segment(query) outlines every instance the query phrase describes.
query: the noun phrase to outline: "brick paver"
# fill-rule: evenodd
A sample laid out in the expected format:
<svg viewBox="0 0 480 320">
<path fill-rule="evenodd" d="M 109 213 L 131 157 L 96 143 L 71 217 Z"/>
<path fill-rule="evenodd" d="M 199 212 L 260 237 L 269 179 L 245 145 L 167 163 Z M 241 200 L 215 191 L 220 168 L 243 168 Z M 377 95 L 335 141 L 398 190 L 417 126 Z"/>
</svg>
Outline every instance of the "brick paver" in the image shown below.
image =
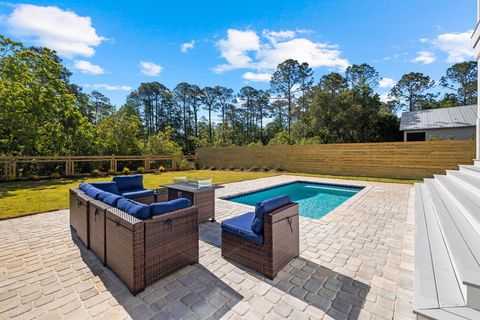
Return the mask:
<svg viewBox="0 0 480 320">
<path fill-rule="evenodd" d="M 132 296 L 118 278 L 97 259 L 94 254 L 72 240 L 69 227 L 67 210 L 52 212 L 4 221 L 0 221 L 0 318 L 29 319 L 235 319 L 408 319 L 412 318 L 413 257 L 414 237 L 412 187 L 407 185 L 285 176 L 280 176 L 229 184 L 218 190 L 216 203 L 217 221 L 251 210 L 251 207 L 220 199 L 226 196 L 296 180 L 304 180 L 366 186 L 361 192 L 321 219 L 300 218 L 301 255 L 281 271 L 275 280 L 271 281 L 244 267 L 223 259 L 220 252 L 220 223 L 205 223 L 200 226 L 200 263 L 183 269 L 154 284 L 138 295 Z"/>
</svg>

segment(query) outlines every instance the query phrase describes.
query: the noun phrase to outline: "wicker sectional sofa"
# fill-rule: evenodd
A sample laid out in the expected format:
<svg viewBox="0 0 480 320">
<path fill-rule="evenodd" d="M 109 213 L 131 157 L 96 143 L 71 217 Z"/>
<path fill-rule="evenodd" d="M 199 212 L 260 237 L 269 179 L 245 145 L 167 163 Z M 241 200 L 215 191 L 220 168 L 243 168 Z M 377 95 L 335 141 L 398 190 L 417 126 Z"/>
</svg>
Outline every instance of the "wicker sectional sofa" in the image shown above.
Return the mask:
<svg viewBox="0 0 480 320">
<path fill-rule="evenodd" d="M 168 202 L 157 202 L 150 205 L 140 203 L 102 190 L 100 194 L 88 187 L 81 185 L 82 189 L 70 189 L 70 224 L 81 241 L 96 254 L 98 258 L 122 280 L 133 294 L 143 291 L 145 287 L 174 272 L 190 264 L 198 263 L 199 254 L 198 209 L 186 199 L 179 199 Z M 103 189 L 109 189 L 108 185 Z"/>
</svg>

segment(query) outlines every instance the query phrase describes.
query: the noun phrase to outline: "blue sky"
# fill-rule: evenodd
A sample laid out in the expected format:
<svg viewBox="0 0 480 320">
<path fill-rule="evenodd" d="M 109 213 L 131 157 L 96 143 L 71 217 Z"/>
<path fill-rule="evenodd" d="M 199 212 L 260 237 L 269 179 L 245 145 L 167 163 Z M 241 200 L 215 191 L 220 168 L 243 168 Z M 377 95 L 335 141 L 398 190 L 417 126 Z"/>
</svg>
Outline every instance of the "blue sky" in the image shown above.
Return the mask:
<svg viewBox="0 0 480 320">
<path fill-rule="evenodd" d="M 350 64 L 365 62 L 375 67 L 384 79 L 377 91 L 384 95 L 404 73 L 415 71 L 424 72 L 437 81 L 451 64 L 473 58 L 469 45 L 469 34 L 475 25 L 476 15 L 476 0 L 470 0 L 390 0 L 383 0 L 263 1 L 128 1 L 82 1 L 0 2 L 0 33 L 28 44 L 43 45 L 57 50 L 64 60 L 64 64 L 74 72 L 72 82 L 82 85 L 87 92 L 96 89 L 108 96 L 117 105 L 121 105 L 129 91 L 137 87 L 141 82 L 158 81 L 172 88 L 179 82 L 185 81 L 202 86 L 223 85 L 237 90 L 247 84 L 257 88 L 268 89 L 268 78 L 278 62 L 290 57 L 304 60 L 314 67 L 316 82 L 321 75 L 333 71 L 342 71 Z"/>
</svg>

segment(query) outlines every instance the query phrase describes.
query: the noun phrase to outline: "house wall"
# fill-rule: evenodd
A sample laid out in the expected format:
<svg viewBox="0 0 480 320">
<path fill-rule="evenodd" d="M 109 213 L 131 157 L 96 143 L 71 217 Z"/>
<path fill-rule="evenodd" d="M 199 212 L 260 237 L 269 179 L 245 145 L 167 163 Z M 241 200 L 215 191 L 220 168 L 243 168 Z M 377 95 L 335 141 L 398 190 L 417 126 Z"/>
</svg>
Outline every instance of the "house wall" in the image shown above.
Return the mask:
<svg viewBox="0 0 480 320">
<path fill-rule="evenodd" d="M 426 139 L 427 141 L 434 137 L 438 137 L 442 140 L 450 140 L 450 136 L 454 138 L 451 140 L 466 140 L 470 139 L 475 136 L 476 132 L 476 128 L 472 126 L 472 127 L 449 128 L 418 130 L 404 131 L 404 141 L 407 141 L 407 132 L 411 133 L 416 132 L 426 132 Z"/>
</svg>

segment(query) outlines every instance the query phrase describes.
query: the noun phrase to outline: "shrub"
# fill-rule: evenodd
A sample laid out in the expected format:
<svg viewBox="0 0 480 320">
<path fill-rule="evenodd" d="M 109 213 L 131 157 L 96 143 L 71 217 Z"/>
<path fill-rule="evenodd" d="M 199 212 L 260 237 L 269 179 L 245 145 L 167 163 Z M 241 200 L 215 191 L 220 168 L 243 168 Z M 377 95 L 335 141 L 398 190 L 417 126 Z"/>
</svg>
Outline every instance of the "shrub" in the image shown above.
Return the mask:
<svg viewBox="0 0 480 320">
<path fill-rule="evenodd" d="M 161 165 L 158 169 L 158 172 L 161 173 L 166 171 L 165 167 Z"/>
<path fill-rule="evenodd" d="M 262 171 L 267 172 L 270 170 L 268 166 L 263 166 L 262 169 Z"/>
<path fill-rule="evenodd" d="M 36 180 L 34 181 L 40 180 L 40 176 L 36 174 L 34 174 L 30 176 L 32 180 Z"/>
<path fill-rule="evenodd" d="M 275 171 L 281 172 L 285 170 L 282 168 L 283 167 L 279 165 L 275 167 Z"/>
<path fill-rule="evenodd" d="M 442 140 L 441 137 L 437 136 L 431 136 L 429 139 L 429 141 L 440 141 Z"/>
<path fill-rule="evenodd" d="M 216 167 L 212 166 L 211 165 L 210 170 L 214 170 L 212 171 L 217 170 Z"/>
<path fill-rule="evenodd" d="M 61 177 L 60 173 L 56 172 L 54 172 L 51 174 L 51 178 L 53 179 L 57 179 L 61 178 Z"/>
<path fill-rule="evenodd" d="M 98 169 L 93 169 L 91 173 L 91 176 L 96 177 L 100 176 L 100 170 Z"/>
<path fill-rule="evenodd" d="M 232 171 L 234 171 L 236 169 L 234 165 L 230 165 L 228 169 Z"/>
<path fill-rule="evenodd" d="M 146 173 L 145 172 L 145 168 L 142 166 L 141 166 L 137 168 L 137 173 L 142 174 Z"/>
<path fill-rule="evenodd" d="M 210 168 L 206 165 L 203 165 L 202 168 L 202 170 L 207 170 Z"/>
<path fill-rule="evenodd" d="M 177 166 L 178 169 L 181 170 L 189 170 L 193 168 L 194 168 L 194 164 L 190 163 L 187 159 L 184 158 L 180 160 Z"/>
<path fill-rule="evenodd" d="M 109 175 L 116 175 L 117 173 L 115 170 L 111 169 L 109 169 L 108 172 Z"/>
<path fill-rule="evenodd" d="M 257 165 L 253 165 L 250 169 L 250 171 L 253 171 L 254 172 L 259 170 L 259 167 Z"/>
<path fill-rule="evenodd" d="M 129 175 L 130 173 L 130 169 L 128 167 L 124 167 L 122 171 L 123 174 L 125 175 Z"/>
</svg>

